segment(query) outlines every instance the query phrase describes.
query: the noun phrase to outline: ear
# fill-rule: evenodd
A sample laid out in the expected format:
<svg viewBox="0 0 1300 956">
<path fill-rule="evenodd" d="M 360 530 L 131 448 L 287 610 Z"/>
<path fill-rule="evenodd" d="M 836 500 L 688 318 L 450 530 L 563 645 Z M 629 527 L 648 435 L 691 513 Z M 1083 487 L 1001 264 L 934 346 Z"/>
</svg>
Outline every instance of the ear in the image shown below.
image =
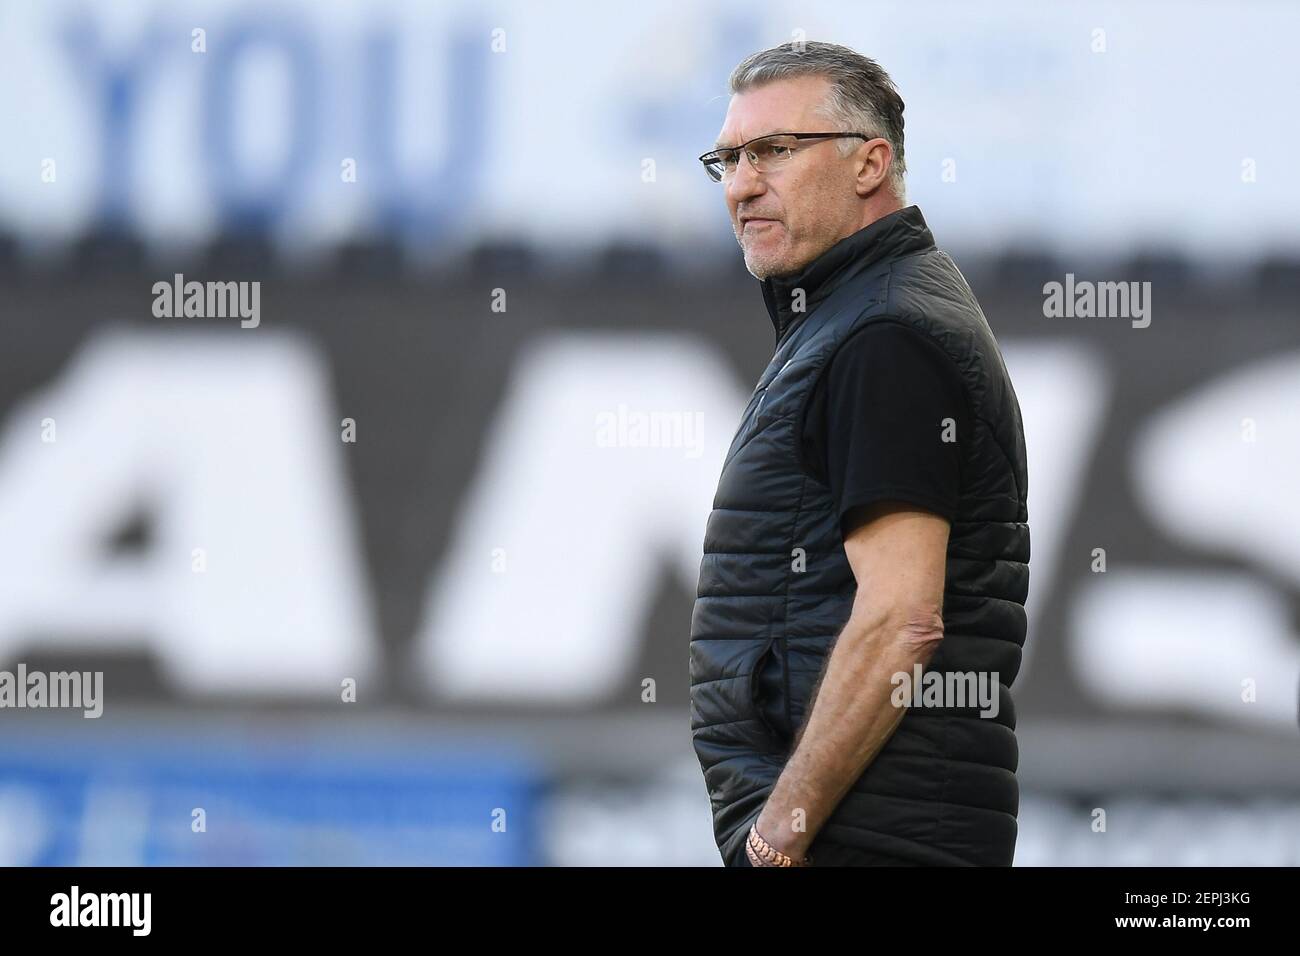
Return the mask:
<svg viewBox="0 0 1300 956">
<path fill-rule="evenodd" d="M 879 137 L 862 143 L 854 155 L 857 162 L 855 187 L 857 195 L 864 198 L 875 192 L 886 180 L 892 161 L 892 148 L 887 140 Z"/>
</svg>

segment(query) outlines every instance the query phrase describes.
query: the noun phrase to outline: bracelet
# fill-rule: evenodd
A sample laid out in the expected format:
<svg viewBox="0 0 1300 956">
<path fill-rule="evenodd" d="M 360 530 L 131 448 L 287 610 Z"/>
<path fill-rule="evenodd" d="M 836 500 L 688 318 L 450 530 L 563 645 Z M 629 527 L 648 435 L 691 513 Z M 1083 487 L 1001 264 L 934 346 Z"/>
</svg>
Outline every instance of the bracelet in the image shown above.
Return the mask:
<svg viewBox="0 0 1300 956">
<path fill-rule="evenodd" d="M 802 860 L 797 861 L 788 855 L 778 850 L 764 839 L 757 830 L 756 821 L 751 827 L 746 840 L 746 853 L 753 867 L 767 866 L 790 867 L 811 866 L 811 857 L 806 855 Z"/>
</svg>

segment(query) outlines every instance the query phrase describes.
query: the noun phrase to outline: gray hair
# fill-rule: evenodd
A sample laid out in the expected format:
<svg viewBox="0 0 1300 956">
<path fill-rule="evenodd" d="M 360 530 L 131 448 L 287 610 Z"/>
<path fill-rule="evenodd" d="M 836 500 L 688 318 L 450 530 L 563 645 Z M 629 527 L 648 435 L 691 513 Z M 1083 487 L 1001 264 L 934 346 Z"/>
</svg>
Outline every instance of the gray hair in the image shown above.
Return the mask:
<svg viewBox="0 0 1300 956">
<path fill-rule="evenodd" d="M 858 132 L 886 139 L 894 152 L 886 181 L 898 200 L 905 202 L 905 180 L 903 101 L 890 77 L 878 63 L 844 46 L 823 42 L 808 41 L 798 43 L 790 42 L 751 54 L 735 67 L 729 79 L 730 92 L 736 94 L 774 81 L 805 76 L 824 76 L 831 82 L 831 90 L 818 112 L 847 132 Z M 838 141 L 839 154 L 846 156 L 862 144 L 860 140 L 845 139 Z"/>
</svg>

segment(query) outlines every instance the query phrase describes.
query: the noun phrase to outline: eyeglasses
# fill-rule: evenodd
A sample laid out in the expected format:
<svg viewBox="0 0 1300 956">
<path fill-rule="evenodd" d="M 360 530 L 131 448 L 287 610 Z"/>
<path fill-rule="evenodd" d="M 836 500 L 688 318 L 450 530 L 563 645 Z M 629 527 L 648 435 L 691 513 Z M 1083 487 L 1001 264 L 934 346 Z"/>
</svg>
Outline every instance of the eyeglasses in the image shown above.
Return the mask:
<svg viewBox="0 0 1300 956">
<path fill-rule="evenodd" d="M 731 180 L 737 168 L 740 153 L 744 152 L 756 173 L 763 174 L 786 166 L 799 147 L 797 141 L 809 139 L 854 138 L 869 140 L 873 138 L 865 134 L 850 132 L 833 132 L 811 133 L 775 133 L 756 138 L 736 147 L 719 149 L 703 154 L 699 158 L 711 180 L 717 182 Z"/>
</svg>

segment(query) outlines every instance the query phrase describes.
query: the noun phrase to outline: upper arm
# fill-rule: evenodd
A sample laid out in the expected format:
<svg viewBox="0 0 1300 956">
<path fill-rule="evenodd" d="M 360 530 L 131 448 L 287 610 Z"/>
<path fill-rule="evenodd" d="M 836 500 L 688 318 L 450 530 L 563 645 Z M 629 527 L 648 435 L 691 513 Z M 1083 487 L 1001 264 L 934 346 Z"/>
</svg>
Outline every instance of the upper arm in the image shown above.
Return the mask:
<svg viewBox="0 0 1300 956">
<path fill-rule="evenodd" d="M 844 549 L 858 586 L 852 615 L 868 625 L 886 625 L 897 634 L 920 643 L 936 643 L 942 636 L 942 606 L 950 523 L 945 517 L 906 502 L 883 500 L 862 507 L 853 528 L 844 539 Z"/>
<path fill-rule="evenodd" d="M 971 421 L 964 382 L 953 360 L 924 333 L 902 323 L 890 321 L 872 324 L 850 336 L 835 353 L 827 371 L 824 402 L 815 421 L 825 448 L 827 480 L 839 517 L 845 552 L 859 586 L 852 614 L 867 626 L 887 625 L 890 631 L 930 643 L 942 636 L 942 604 L 950 523 L 956 517 L 962 489 L 962 458 Z"/>
</svg>

